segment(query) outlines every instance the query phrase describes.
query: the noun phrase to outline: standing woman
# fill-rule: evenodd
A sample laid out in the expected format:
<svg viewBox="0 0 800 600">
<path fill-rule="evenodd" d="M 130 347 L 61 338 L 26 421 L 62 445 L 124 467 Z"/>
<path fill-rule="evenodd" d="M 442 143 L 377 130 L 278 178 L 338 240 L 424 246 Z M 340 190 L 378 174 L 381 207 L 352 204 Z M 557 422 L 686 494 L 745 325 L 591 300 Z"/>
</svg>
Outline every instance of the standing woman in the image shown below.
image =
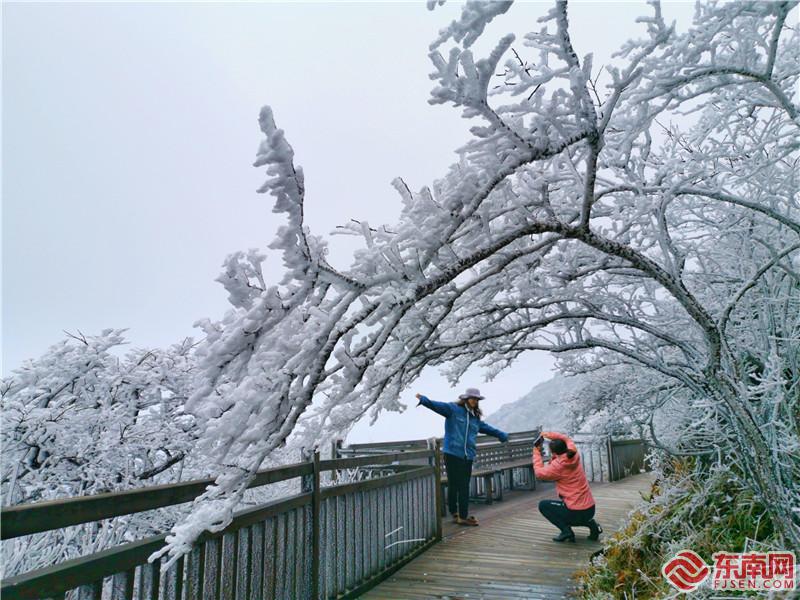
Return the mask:
<svg viewBox="0 0 800 600">
<path fill-rule="evenodd" d="M 555 432 L 543 432 L 534 444 L 533 461 L 535 477 L 540 480 L 556 482 L 556 491 L 561 500 L 542 500 L 539 504 L 539 510 L 546 519 L 559 528 L 560 534 L 552 539 L 558 542 L 570 541 L 575 543 L 575 535 L 571 526 L 584 526 L 590 529 L 589 540 L 597 540 L 603 530 L 594 519 L 595 503 L 582 465 L 580 456 L 574 442 L 566 435 Z M 542 458 L 541 448 L 544 439 L 549 440 L 549 447 L 552 458 L 549 464 L 545 465 Z"/>
<path fill-rule="evenodd" d="M 479 407 L 479 401 L 485 399 L 476 388 L 468 388 L 464 394 L 460 395 L 458 402 L 450 403 L 433 401 L 421 394 L 416 395 L 420 404 L 445 417 L 445 431 L 443 451 L 448 481 L 448 503 L 453 522 L 463 525 L 478 526 L 477 518 L 468 515 L 469 487 L 473 461 L 476 454 L 476 438 L 479 432 L 499 438 L 503 442 L 507 442 L 508 438 L 507 434 L 482 421 L 482 412 Z"/>
</svg>

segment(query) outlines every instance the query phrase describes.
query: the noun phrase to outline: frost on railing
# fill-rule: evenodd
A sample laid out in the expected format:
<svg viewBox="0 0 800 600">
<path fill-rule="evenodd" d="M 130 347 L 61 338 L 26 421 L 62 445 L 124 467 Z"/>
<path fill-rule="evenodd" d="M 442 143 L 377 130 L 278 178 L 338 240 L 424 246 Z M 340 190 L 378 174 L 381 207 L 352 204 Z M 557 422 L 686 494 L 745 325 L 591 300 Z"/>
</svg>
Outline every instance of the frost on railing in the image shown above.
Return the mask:
<svg viewBox="0 0 800 600">
<path fill-rule="evenodd" d="M 322 501 L 321 514 L 320 565 L 320 597 L 329 598 L 356 588 L 375 574 L 384 572 L 414 551 L 426 545 L 436 537 L 436 486 L 433 477 L 407 478 L 385 486 L 377 486 L 329 496 Z M 370 483 L 379 483 L 381 479 L 371 479 Z"/>
<path fill-rule="evenodd" d="M 235 515 L 232 522 L 220 532 L 203 534 L 187 553 L 165 569 L 166 558 L 152 558 L 164 546 L 165 534 L 123 544 L 80 558 L 56 562 L 51 566 L 3 580 L 2 598 L 122 599 L 127 600 L 234 598 L 318 599 L 357 595 L 441 537 L 437 510 L 440 505 L 438 460 L 434 451 L 426 450 L 409 453 L 406 463 L 403 456 L 361 457 L 320 461 L 318 453 L 309 461 L 261 471 L 257 486 L 247 492 L 250 505 Z M 112 514 L 114 519 L 142 518 L 148 513 L 181 508 L 208 483 L 198 480 L 147 492 L 124 492 L 96 498 L 67 499 L 49 507 L 20 507 L 2 512 L 4 544 L 13 544 L 44 529 L 70 535 L 69 529 L 96 527 L 101 516 Z M 81 518 L 63 515 L 72 512 Z"/>
</svg>

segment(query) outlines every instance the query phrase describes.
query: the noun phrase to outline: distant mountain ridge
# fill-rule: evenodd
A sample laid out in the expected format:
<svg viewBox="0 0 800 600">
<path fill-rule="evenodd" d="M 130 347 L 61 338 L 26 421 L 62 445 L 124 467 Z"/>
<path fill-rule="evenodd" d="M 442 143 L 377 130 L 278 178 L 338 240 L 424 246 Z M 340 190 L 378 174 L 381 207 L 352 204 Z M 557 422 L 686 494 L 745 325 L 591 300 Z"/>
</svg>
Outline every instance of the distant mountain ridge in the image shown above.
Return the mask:
<svg viewBox="0 0 800 600">
<path fill-rule="evenodd" d="M 557 373 L 553 378 L 536 385 L 527 393 L 517 400 L 502 405 L 494 412 L 485 417 L 486 422 L 508 433 L 534 429 L 541 425 L 547 430 L 566 430 L 569 422 L 569 416 L 566 399 L 574 390 L 582 385 L 581 376 L 568 377 Z"/>
</svg>

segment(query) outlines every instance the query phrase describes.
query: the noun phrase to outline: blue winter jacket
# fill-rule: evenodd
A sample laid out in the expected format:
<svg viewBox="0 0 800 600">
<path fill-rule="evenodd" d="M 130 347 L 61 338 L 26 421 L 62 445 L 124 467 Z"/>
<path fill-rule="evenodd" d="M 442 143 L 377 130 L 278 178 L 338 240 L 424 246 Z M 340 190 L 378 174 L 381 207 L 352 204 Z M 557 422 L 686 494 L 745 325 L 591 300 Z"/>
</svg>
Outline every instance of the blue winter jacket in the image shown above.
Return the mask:
<svg viewBox="0 0 800 600">
<path fill-rule="evenodd" d="M 507 434 L 482 421 L 469 412 L 466 407 L 455 403 L 449 403 L 434 401 L 421 395 L 419 403 L 446 418 L 443 452 L 469 460 L 474 460 L 476 453 L 476 438 L 479 433 L 486 434 L 496 437 L 505 443 L 508 439 Z"/>
</svg>

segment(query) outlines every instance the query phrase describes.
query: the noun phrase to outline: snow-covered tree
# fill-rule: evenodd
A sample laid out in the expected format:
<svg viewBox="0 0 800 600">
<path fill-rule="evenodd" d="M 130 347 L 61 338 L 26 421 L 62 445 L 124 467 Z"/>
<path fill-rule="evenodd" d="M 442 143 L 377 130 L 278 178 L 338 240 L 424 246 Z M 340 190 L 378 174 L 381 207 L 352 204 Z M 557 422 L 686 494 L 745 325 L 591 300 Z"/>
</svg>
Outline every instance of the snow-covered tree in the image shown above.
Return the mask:
<svg viewBox="0 0 800 600">
<path fill-rule="evenodd" d="M 264 136 L 255 165 L 266 168 L 268 179 L 259 192 L 270 193 L 287 220 L 271 247 L 282 252 L 286 273 L 279 285 L 265 285 L 255 253 L 232 256 L 222 277 L 235 308 L 220 321 L 204 323 L 206 338 L 197 351 L 200 378 L 186 406 L 202 427 L 198 450 L 218 464 L 217 482 L 196 503 L 191 517 L 174 527 L 168 550 L 176 557 L 205 529 L 224 528 L 253 474 L 268 455 L 291 439 L 306 447 L 319 442 L 321 432 L 343 431 L 365 413 L 400 409 L 400 395 L 427 365 L 444 365 L 453 380 L 476 363 L 495 375 L 527 350 L 558 352 L 567 370 L 635 369 L 666 390 L 705 404 L 714 435 L 703 440 L 739 463 L 752 490 L 769 500 L 771 516 L 787 542 L 800 546 L 800 445 L 797 420 L 800 235 L 797 170 L 799 126 L 797 95 L 800 43 L 787 18 L 797 2 L 698 3 L 693 26 L 682 32 L 666 22 L 656 1 L 641 22 L 643 38 L 622 44 L 613 64 L 599 69 L 573 50 L 566 2 L 559 1 L 540 19 L 541 28 L 524 36 L 528 50 L 516 51 L 513 36 L 504 36 L 487 56 L 477 59 L 471 49 L 489 22 L 507 12 L 512 3 L 472 0 L 430 47 L 435 85 L 430 102 L 452 105 L 475 123 L 455 165 L 439 180 L 415 193 L 400 179 L 393 181 L 404 207 L 398 223 L 374 228 L 363 222 L 339 230 L 365 239 L 349 268 L 337 268 L 326 260 L 327 245 L 304 224 L 305 180 L 292 149 L 267 107 L 258 119 Z"/>
<path fill-rule="evenodd" d="M 134 350 L 121 358 L 112 352 L 125 342 L 122 330 L 107 330 L 96 336 L 75 335 L 54 346 L 42 357 L 24 364 L 3 381 L 0 390 L 4 422 L 2 430 L 2 481 L 4 502 L 8 505 L 124 489 L 174 479 L 193 442 L 194 418 L 182 411 L 192 372 L 191 339 L 166 350 Z"/>
<path fill-rule="evenodd" d="M 196 436 L 193 417 L 182 410 L 193 374 L 192 343 L 189 339 L 166 350 L 131 350 L 121 357 L 117 353 L 125 342 L 123 330 L 107 330 L 96 336 L 71 335 L 37 360 L 28 361 L 0 383 L 0 406 L 4 420 L 0 436 L 2 447 L 2 494 L 4 506 L 114 491 L 208 475 L 201 462 L 190 452 Z M 71 528 L 2 542 L 6 574 L 43 566 L 135 537 L 160 532 L 178 515 L 161 514 L 140 522 L 133 518 L 100 526 Z"/>
</svg>

